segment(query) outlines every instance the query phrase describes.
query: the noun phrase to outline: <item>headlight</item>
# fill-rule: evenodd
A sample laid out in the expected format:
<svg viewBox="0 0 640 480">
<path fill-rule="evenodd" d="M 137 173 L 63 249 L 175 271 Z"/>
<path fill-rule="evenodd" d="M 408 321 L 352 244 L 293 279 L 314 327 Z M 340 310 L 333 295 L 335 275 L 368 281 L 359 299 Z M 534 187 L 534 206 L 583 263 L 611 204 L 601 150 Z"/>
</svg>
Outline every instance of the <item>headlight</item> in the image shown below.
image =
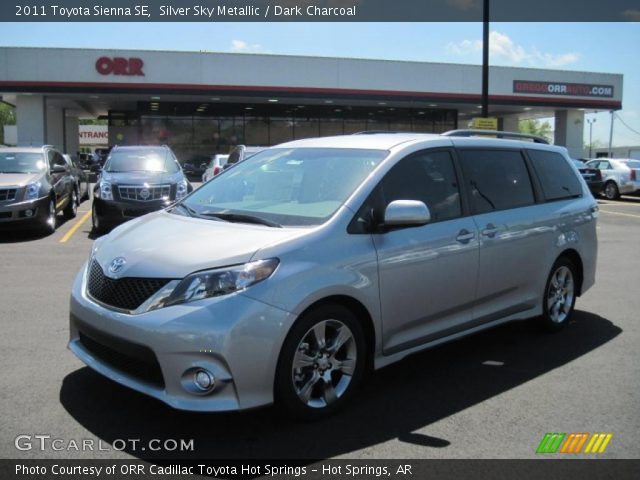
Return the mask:
<svg viewBox="0 0 640 480">
<path fill-rule="evenodd" d="M 102 199 L 103 200 L 113 200 L 113 195 L 111 183 L 105 181 L 101 181 L 100 184 L 98 191 L 98 197 Z"/>
<path fill-rule="evenodd" d="M 241 291 L 271 276 L 279 264 L 279 259 L 269 259 L 252 262 L 237 266 L 198 272 L 192 274 L 179 281 L 170 282 L 159 292 L 142 305 L 133 313 L 141 313 L 160 308 L 228 294 Z"/>
<path fill-rule="evenodd" d="M 34 200 L 38 198 L 41 186 L 41 182 L 34 182 L 36 183 L 31 183 L 27 185 L 25 191 L 24 200 Z"/>
<path fill-rule="evenodd" d="M 178 182 L 177 186 L 176 195 L 176 200 L 178 200 L 184 197 L 188 192 L 188 188 L 187 181 L 185 180 L 181 180 L 183 181 Z"/>
</svg>

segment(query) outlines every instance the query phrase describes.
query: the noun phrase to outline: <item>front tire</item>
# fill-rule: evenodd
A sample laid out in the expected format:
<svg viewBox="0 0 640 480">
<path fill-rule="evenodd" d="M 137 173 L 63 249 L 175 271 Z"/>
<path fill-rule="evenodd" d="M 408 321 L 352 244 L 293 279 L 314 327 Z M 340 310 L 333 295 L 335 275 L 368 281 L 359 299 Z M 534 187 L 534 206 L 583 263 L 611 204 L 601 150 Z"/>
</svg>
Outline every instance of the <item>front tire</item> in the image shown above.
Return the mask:
<svg viewBox="0 0 640 480">
<path fill-rule="evenodd" d="M 567 257 L 560 257 L 555 263 L 552 268 L 547 281 L 543 298 L 543 326 L 548 331 L 557 331 L 565 327 L 570 320 L 573 313 L 577 294 L 578 279 L 575 266 Z"/>
<path fill-rule="evenodd" d="M 100 234 L 104 233 L 105 230 L 102 222 L 99 215 L 98 214 L 95 205 L 92 208 L 92 212 L 91 216 L 92 220 L 92 229 L 95 234 Z"/>
<path fill-rule="evenodd" d="M 275 385 L 275 403 L 289 416 L 304 419 L 316 419 L 334 413 L 350 400 L 362 379 L 366 363 L 366 348 L 363 329 L 358 319 L 349 309 L 337 304 L 327 304 L 314 309 L 306 313 L 298 320 L 289 333 L 283 345 L 277 367 Z"/>
<path fill-rule="evenodd" d="M 604 192 L 605 199 L 606 198 L 609 200 L 616 200 L 620 198 L 620 195 L 619 190 L 617 184 L 613 181 L 609 180 L 605 185 Z"/>
<path fill-rule="evenodd" d="M 68 204 L 65 208 L 63 212 L 65 219 L 72 219 L 76 217 L 79 202 L 78 199 L 78 195 L 77 190 L 74 189 L 72 192 L 71 197 Z"/>
<path fill-rule="evenodd" d="M 57 215 L 55 201 L 53 198 L 49 198 L 46 211 L 41 225 L 41 229 L 46 235 L 51 234 L 55 232 L 56 228 L 56 217 Z"/>
</svg>

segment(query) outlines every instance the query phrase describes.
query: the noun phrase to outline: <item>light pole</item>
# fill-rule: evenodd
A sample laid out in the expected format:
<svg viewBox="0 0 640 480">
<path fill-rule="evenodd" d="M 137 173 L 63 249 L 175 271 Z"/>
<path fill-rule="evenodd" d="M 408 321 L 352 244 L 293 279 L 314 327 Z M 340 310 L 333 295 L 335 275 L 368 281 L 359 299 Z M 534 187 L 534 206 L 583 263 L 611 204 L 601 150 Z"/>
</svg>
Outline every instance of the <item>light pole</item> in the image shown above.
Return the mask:
<svg viewBox="0 0 640 480">
<path fill-rule="evenodd" d="M 589 125 L 589 158 L 593 158 L 592 155 L 592 133 L 593 125 L 596 121 L 598 119 L 594 118 L 589 118 L 591 119 L 587 119 L 587 121 Z"/>
<path fill-rule="evenodd" d="M 489 0 L 484 0 L 483 13 L 483 53 L 482 76 L 482 118 L 488 118 L 489 114 L 489 98 L 489 40 Z"/>
</svg>

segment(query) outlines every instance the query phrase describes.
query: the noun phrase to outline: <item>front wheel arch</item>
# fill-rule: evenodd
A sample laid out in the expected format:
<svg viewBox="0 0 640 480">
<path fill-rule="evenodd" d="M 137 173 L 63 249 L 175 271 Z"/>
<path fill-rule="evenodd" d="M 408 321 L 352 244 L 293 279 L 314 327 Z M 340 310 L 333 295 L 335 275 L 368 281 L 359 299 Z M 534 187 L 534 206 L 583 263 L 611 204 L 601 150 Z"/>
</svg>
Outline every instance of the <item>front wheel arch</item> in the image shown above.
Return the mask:
<svg viewBox="0 0 640 480">
<path fill-rule="evenodd" d="M 279 354 L 274 379 L 274 400 L 277 407 L 287 416 L 300 419 L 318 419 L 335 412 L 351 400 L 365 376 L 369 362 L 369 356 L 365 332 L 361 321 L 352 310 L 339 303 L 329 301 L 325 299 L 310 306 L 297 318 L 287 333 Z M 324 397 L 327 402 L 324 406 L 315 405 L 311 402 L 323 401 L 323 380 L 327 386 L 333 382 L 337 392 L 346 374 L 349 382 L 340 395 L 333 395 L 332 401 Z M 314 385 L 307 390 L 307 398 L 303 400 L 296 386 L 297 380 L 308 381 L 307 385 Z M 341 364 L 344 358 L 356 358 L 350 369 L 350 373 L 340 367 L 335 368 L 336 361 Z M 327 338 L 323 326 L 321 337 L 324 341 L 316 343 L 317 334 L 311 333 L 319 324 L 327 324 Z M 303 357 L 307 356 L 301 370 L 296 368 L 296 358 L 299 352 L 303 352 Z M 346 348 L 356 348 L 351 354 L 344 353 L 347 357 L 337 356 L 342 352 L 349 352 L 341 347 L 331 347 L 336 342 Z M 350 337 L 351 347 L 339 340 L 346 325 L 346 335 Z M 328 370 L 323 370 L 322 355 L 329 356 Z M 324 372 L 330 376 L 323 379 L 316 374 Z M 312 387 L 316 399 L 309 401 Z M 340 325 L 337 330 L 329 327 L 331 323 Z M 331 370 L 332 362 L 337 373 Z M 356 357 L 350 357 L 356 352 Z M 298 379 L 299 374 L 303 379 Z"/>
</svg>

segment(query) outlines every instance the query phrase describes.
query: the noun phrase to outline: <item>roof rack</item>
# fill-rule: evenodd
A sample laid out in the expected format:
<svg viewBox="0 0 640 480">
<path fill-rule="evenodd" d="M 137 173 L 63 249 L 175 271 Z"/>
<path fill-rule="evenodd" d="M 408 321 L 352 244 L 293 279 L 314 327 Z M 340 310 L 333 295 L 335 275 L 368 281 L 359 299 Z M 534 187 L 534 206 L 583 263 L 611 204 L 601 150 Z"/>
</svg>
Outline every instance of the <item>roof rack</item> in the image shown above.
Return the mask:
<svg viewBox="0 0 640 480">
<path fill-rule="evenodd" d="M 457 130 L 453 130 L 440 134 L 444 136 L 459 137 L 486 136 L 494 136 L 498 138 L 528 139 L 533 141 L 534 143 L 549 144 L 549 141 L 542 137 L 535 135 L 521 133 L 492 130 L 470 129 L 461 129 Z"/>
<path fill-rule="evenodd" d="M 369 130 L 367 131 L 362 131 L 353 133 L 352 135 L 365 135 L 384 134 L 407 134 L 418 133 L 416 132 L 397 131 L 385 130 Z"/>
</svg>

